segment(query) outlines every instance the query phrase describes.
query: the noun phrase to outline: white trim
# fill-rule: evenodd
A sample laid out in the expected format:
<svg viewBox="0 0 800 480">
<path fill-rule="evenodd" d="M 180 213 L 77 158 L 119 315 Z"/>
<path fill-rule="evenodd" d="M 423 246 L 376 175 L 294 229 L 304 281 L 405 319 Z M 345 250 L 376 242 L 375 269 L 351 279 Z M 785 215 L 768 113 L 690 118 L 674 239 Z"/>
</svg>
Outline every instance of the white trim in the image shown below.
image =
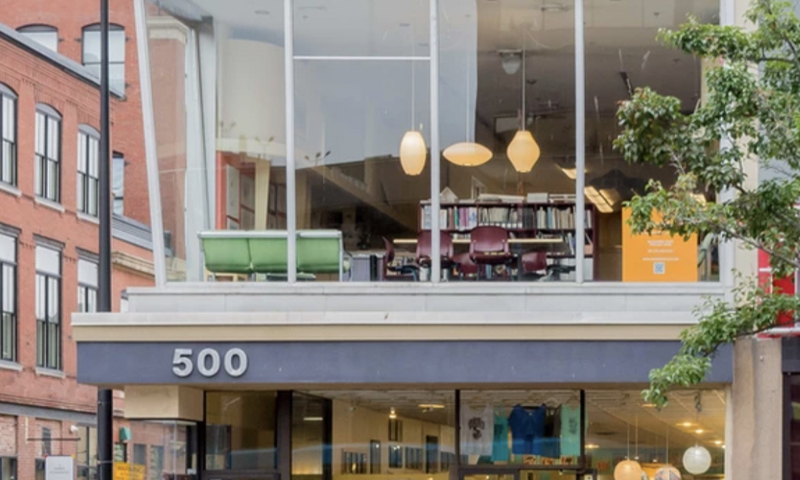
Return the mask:
<svg viewBox="0 0 800 480">
<path fill-rule="evenodd" d="M 330 61 L 430 61 L 433 55 L 429 56 L 305 56 L 300 55 L 294 56 L 294 60 Z"/>
<path fill-rule="evenodd" d="M 284 29 L 285 101 L 286 161 L 286 221 L 289 238 L 287 242 L 287 263 L 288 283 L 293 285 L 297 281 L 296 238 L 296 217 L 297 213 L 295 148 L 294 75 L 293 0 L 284 0 Z"/>
<path fill-rule="evenodd" d="M 439 283 L 441 276 L 441 252 L 440 199 L 439 189 L 441 174 L 440 163 L 439 98 L 439 43 L 438 20 L 438 0 L 429 0 L 430 18 L 430 62 L 429 66 L 430 78 L 431 143 L 430 153 L 431 171 L 430 183 L 431 201 L 431 263 L 430 282 Z"/>
<path fill-rule="evenodd" d="M 34 196 L 34 202 L 39 205 L 46 207 L 61 213 L 65 213 L 65 209 L 63 205 L 59 203 L 50 200 L 39 196 Z"/>
<path fill-rule="evenodd" d="M 77 217 L 79 220 L 99 225 L 99 220 L 97 217 L 80 212 L 77 212 Z"/>
<path fill-rule="evenodd" d="M 23 366 L 17 362 L 15 362 L 4 360 L 0 360 L 0 369 L 11 370 L 20 372 L 23 370 Z"/>
<path fill-rule="evenodd" d="M 18 197 L 22 196 L 21 195 L 21 191 L 16 187 L 10 184 L 4 182 L 0 182 L 0 191 L 2 191 L 9 194 Z"/>
<path fill-rule="evenodd" d="M 67 378 L 64 372 L 60 370 L 49 369 L 49 368 L 36 367 L 35 371 L 37 375 L 45 376 L 62 379 Z"/>
<path fill-rule="evenodd" d="M 157 151 L 156 142 L 150 72 L 147 27 L 145 23 L 145 15 L 144 0 L 134 0 L 137 49 L 140 86 L 142 110 L 143 128 L 145 139 L 145 153 L 147 172 L 153 252 L 155 286 L 164 286 L 166 282 L 166 268 L 164 239 Z"/>
<path fill-rule="evenodd" d="M 585 74 L 584 25 L 584 0 L 575 0 L 574 23 L 575 53 L 574 51 L 575 74 L 575 119 L 576 125 L 575 134 L 576 170 L 575 192 L 576 196 L 575 221 L 576 225 L 575 272 L 575 282 L 582 284 L 585 278 L 584 265 L 585 223 L 585 200 L 584 196 L 585 174 Z M 597 249 L 596 244 L 593 248 Z"/>
</svg>

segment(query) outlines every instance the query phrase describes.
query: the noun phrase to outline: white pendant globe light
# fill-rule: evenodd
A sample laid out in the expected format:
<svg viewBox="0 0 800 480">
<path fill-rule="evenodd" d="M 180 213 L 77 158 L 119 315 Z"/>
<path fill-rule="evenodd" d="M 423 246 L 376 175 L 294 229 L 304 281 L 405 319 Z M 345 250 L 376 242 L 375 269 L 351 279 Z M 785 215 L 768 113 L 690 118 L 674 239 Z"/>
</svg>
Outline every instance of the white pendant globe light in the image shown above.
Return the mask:
<svg viewBox="0 0 800 480">
<path fill-rule="evenodd" d="M 399 155 L 402 168 L 406 175 L 413 176 L 417 176 L 423 171 L 427 155 L 427 149 L 424 138 L 420 132 L 415 130 L 412 130 L 405 133 L 401 141 Z"/>
<path fill-rule="evenodd" d="M 442 153 L 447 160 L 456 165 L 468 167 L 472 167 L 479 166 L 489 161 L 493 155 L 491 151 L 487 147 L 475 142 L 470 142 L 469 115 L 469 57 L 467 53 L 466 61 L 465 78 L 465 141 L 451 145 L 445 149 Z"/>
<path fill-rule="evenodd" d="M 638 462 L 630 460 L 625 460 L 619 463 L 618 463 L 614 470 L 614 480 L 641 480 L 643 472 L 641 466 Z"/>
<path fill-rule="evenodd" d="M 411 59 L 411 129 L 405 133 L 401 141 L 399 152 L 399 156 L 402 168 L 405 174 L 411 176 L 418 176 L 423 171 L 427 155 L 427 149 L 424 138 L 420 132 L 414 129 L 415 119 L 415 64 L 416 60 Z M 412 58 L 414 55 L 414 51 L 413 32 L 411 32 L 412 40 Z"/>
<path fill-rule="evenodd" d="M 679 471 L 674 466 L 668 465 L 657 470 L 654 477 L 654 480 L 681 480 L 681 475 Z"/>
<path fill-rule="evenodd" d="M 683 466 L 688 472 L 694 475 L 699 475 L 708 471 L 711 465 L 711 456 L 709 451 L 703 446 L 696 445 L 686 450 L 683 457 Z"/>
<path fill-rule="evenodd" d="M 525 107 L 526 91 L 526 54 L 524 32 L 523 34 L 523 46 L 521 55 L 522 71 L 520 122 L 520 130 L 517 131 L 512 141 L 507 148 L 507 155 L 515 170 L 520 173 L 526 173 L 530 172 L 540 156 L 541 151 L 531 132 L 527 131 L 525 127 L 526 117 Z"/>
</svg>

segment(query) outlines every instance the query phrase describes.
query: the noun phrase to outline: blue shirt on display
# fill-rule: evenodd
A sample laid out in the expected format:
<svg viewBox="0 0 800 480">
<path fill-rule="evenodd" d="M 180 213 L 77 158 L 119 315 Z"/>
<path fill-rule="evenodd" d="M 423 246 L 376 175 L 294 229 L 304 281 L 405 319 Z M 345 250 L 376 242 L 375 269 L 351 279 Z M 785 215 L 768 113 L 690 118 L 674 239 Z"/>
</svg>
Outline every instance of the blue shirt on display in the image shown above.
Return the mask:
<svg viewBox="0 0 800 480">
<path fill-rule="evenodd" d="M 520 405 L 516 405 L 509 416 L 508 421 L 512 436 L 512 453 L 519 455 L 542 455 L 542 445 L 535 440 L 544 436 L 544 428 L 546 412 L 546 408 L 538 407 L 531 411 L 527 410 Z"/>
</svg>

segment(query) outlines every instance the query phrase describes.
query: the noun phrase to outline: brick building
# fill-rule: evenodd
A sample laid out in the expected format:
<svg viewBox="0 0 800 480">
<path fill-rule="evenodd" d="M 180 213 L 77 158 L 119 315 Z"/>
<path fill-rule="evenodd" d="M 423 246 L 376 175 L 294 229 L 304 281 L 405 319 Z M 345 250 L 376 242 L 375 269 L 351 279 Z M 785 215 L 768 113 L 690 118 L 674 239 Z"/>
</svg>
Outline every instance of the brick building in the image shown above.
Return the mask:
<svg viewBox="0 0 800 480">
<path fill-rule="evenodd" d="M 48 48 L 37 39 L 0 23 L 0 131 L 3 137 L 0 152 L 0 300 L 2 311 L 0 326 L 0 479 L 39 479 L 46 455 L 75 455 L 80 477 L 88 476 L 87 467 L 93 463 L 92 427 L 95 423 L 96 388 L 76 383 L 76 349 L 71 330 L 71 313 L 96 309 L 98 232 L 97 207 L 99 128 L 99 83 L 88 68 Z M 119 88 L 112 88 L 112 132 L 127 132 L 112 138 L 112 149 L 126 156 L 125 190 L 131 195 L 118 195 L 113 225 L 112 264 L 112 308 L 116 311 L 125 310 L 125 291 L 128 287 L 152 285 L 152 250 L 146 202 L 133 194 L 146 191 L 144 166 L 140 169 L 133 159 L 141 157 L 141 123 L 128 114 L 130 105 Z M 63 52 L 80 56 L 80 47 L 69 46 L 74 36 L 66 24 L 58 31 Z M 136 99 L 135 86 L 126 86 L 125 93 Z M 36 22 L 47 21 L 44 9 L 29 9 L 44 16 Z M 14 15 L 5 7 L 2 16 Z M 134 173 L 141 170 L 141 179 Z"/>
</svg>

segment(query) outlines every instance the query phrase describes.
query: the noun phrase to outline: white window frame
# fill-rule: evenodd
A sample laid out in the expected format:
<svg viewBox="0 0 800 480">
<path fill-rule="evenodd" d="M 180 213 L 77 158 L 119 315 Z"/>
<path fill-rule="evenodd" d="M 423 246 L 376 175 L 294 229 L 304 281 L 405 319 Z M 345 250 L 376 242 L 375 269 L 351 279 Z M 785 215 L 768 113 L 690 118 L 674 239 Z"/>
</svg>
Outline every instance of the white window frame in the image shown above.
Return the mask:
<svg viewBox="0 0 800 480">
<path fill-rule="evenodd" d="M 111 87 L 122 92 L 125 90 L 125 58 L 126 54 L 125 49 L 126 38 L 125 33 L 125 29 L 122 25 L 116 24 L 109 24 L 109 53 L 111 58 L 109 60 L 109 83 Z M 99 79 L 100 76 L 101 55 L 99 38 L 100 36 L 100 23 L 83 26 L 82 32 L 82 64 L 94 72 Z M 91 42 L 87 41 L 87 37 L 95 35 L 98 37 L 97 42 Z M 97 51 L 89 51 L 87 45 L 97 45 Z M 114 55 L 116 53 L 121 51 L 121 58 Z M 121 76 L 116 76 L 118 70 L 121 70 Z"/>
<path fill-rule="evenodd" d="M 17 186 L 17 127 L 18 115 L 17 106 L 18 98 L 15 92 L 11 88 L 0 82 L 0 182 L 13 186 Z"/>
<path fill-rule="evenodd" d="M 60 202 L 61 184 L 61 157 L 62 117 L 57 111 L 48 105 L 40 104 L 36 108 L 35 137 L 35 192 L 37 196 L 58 203 Z M 50 175 L 54 175 L 51 184 Z"/>
<path fill-rule="evenodd" d="M 36 253 L 36 273 L 35 312 L 37 329 L 36 342 L 36 367 L 52 370 L 62 370 L 63 349 L 62 344 L 63 333 L 62 328 L 62 251 L 51 241 L 37 238 Z"/>
<path fill-rule="evenodd" d="M 57 53 L 59 40 L 57 27 L 44 24 L 25 25 L 16 30 L 27 38 Z"/>
</svg>

